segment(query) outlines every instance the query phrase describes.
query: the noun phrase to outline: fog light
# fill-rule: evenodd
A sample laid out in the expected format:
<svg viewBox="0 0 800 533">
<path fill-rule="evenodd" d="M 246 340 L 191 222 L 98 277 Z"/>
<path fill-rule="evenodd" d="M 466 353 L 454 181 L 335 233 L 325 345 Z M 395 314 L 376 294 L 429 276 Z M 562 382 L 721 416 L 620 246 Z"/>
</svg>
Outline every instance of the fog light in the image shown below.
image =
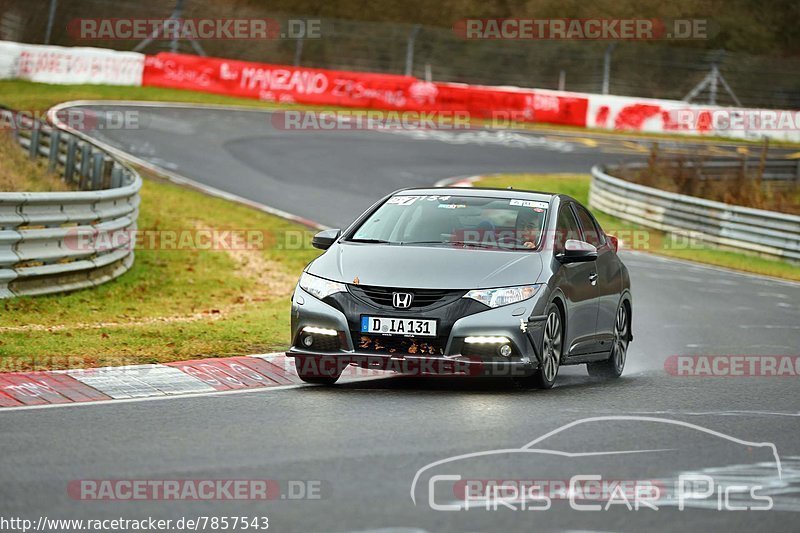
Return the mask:
<svg viewBox="0 0 800 533">
<path fill-rule="evenodd" d="M 499 351 L 500 355 L 505 357 L 509 357 L 512 353 L 512 349 L 510 345 L 506 344 L 500 346 Z"/>
<path fill-rule="evenodd" d="M 299 338 L 299 343 L 307 349 L 313 348 L 314 352 L 321 351 L 332 351 L 339 350 L 341 345 L 340 332 L 334 329 L 325 328 L 313 326 L 304 326 Z"/>
</svg>

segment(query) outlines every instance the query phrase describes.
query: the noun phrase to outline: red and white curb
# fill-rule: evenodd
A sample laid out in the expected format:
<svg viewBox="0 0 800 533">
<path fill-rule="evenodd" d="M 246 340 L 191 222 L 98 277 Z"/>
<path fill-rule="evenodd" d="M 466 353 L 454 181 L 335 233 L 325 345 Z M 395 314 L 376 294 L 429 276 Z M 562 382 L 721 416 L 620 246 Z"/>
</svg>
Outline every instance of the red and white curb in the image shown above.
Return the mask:
<svg viewBox="0 0 800 533">
<path fill-rule="evenodd" d="M 219 393 L 265 388 L 295 386 L 303 384 L 295 372 L 293 359 L 281 353 L 237 357 L 201 359 L 160 364 L 135 365 L 74 370 L 43 371 L 20 373 L 0 373 L 0 408 L 14 408 L 136 399 Z M 391 374 L 351 367 L 343 372 L 342 379 L 385 377 Z"/>
</svg>

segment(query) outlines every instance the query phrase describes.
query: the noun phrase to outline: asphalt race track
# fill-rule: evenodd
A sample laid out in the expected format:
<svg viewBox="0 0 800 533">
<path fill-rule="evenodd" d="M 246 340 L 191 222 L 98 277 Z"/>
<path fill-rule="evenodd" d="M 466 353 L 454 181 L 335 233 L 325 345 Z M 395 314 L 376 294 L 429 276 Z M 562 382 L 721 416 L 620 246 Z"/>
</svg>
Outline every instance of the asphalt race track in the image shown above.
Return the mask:
<svg viewBox="0 0 800 533">
<path fill-rule="evenodd" d="M 589 378 L 583 368 L 562 369 L 556 388 L 546 392 L 516 388 L 505 382 L 446 379 L 391 378 L 345 383 L 332 389 L 309 386 L 231 395 L 0 412 L 0 469 L 4 474 L 0 497 L 4 516 L 67 518 L 172 518 L 206 516 L 269 516 L 271 531 L 478 531 L 583 530 L 594 531 L 685 530 L 796 531 L 800 501 L 800 397 L 797 377 L 677 377 L 664 370 L 671 355 L 797 355 L 800 344 L 800 285 L 625 252 L 634 290 L 634 336 L 624 377 L 612 383 Z M 591 142 L 592 136 L 536 132 L 495 133 L 451 132 L 439 135 L 354 131 L 285 131 L 274 128 L 266 112 L 140 107 L 142 129 L 94 131 L 99 139 L 190 179 L 335 227 L 344 226 L 383 194 L 402 187 L 432 184 L 441 178 L 497 172 L 587 172 L 592 164 L 641 158 L 643 141 Z M 656 510 L 618 505 L 607 511 L 576 511 L 562 499 L 547 510 L 496 509 L 432 510 L 425 485 L 416 484 L 416 504 L 411 500 L 412 484 L 420 468 L 449 457 L 496 449 L 513 450 L 575 421 L 585 421 L 543 440 L 539 447 L 576 455 L 531 456 L 514 463 L 477 458 L 457 471 L 469 479 L 524 479 L 567 480 L 575 474 L 602 474 L 604 479 L 631 480 L 673 479 L 681 473 L 713 475 L 713 480 L 762 485 L 775 503 L 771 511 L 734 511 L 715 500 L 694 502 L 682 510 L 665 497 Z M 320 480 L 321 499 L 271 502 L 78 501 L 67 495 L 67 482 L 78 479 L 239 479 Z M 779 474 L 772 456 L 753 443 L 774 443 L 782 465 Z M 631 419 L 585 420 L 626 415 Z M 618 452 L 604 455 L 579 455 L 592 452 Z M 735 152 L 735 146 L 712 149 Z"/>
</svg>

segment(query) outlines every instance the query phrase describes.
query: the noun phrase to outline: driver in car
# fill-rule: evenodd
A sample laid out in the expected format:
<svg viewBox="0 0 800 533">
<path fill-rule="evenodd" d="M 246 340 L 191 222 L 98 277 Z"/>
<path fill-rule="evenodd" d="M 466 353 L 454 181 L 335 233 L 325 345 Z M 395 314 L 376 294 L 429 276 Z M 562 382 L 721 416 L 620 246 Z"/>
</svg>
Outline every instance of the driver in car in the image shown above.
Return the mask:
<svg viewBox="0 0 800 533">
<path fill-rule="evenodd" d="M 539 239 L 543 232 L 541 231 L 544 221 L 544 210 L 536 208 L 522 210 L 518 213 L 517 220 L 517 233 L 519 240 L 525 247 L 533 249 L 537 248 L 539 244 Z"/>
</svg>

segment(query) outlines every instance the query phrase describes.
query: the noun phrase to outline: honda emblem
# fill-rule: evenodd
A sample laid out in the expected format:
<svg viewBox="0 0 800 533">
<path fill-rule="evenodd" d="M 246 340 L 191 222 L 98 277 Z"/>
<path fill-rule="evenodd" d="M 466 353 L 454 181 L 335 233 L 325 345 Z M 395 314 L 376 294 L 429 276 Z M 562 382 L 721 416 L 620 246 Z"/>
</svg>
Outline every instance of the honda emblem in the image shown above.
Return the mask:
<svg viewBox="0 0 800 533">
<path fill-rule="evenodd" d="M 405 293 L 393 292 L 393 307 L 400 309 L 405 309 L 410 308 L 413 300 L 413 293 Z"/>
</svg>

